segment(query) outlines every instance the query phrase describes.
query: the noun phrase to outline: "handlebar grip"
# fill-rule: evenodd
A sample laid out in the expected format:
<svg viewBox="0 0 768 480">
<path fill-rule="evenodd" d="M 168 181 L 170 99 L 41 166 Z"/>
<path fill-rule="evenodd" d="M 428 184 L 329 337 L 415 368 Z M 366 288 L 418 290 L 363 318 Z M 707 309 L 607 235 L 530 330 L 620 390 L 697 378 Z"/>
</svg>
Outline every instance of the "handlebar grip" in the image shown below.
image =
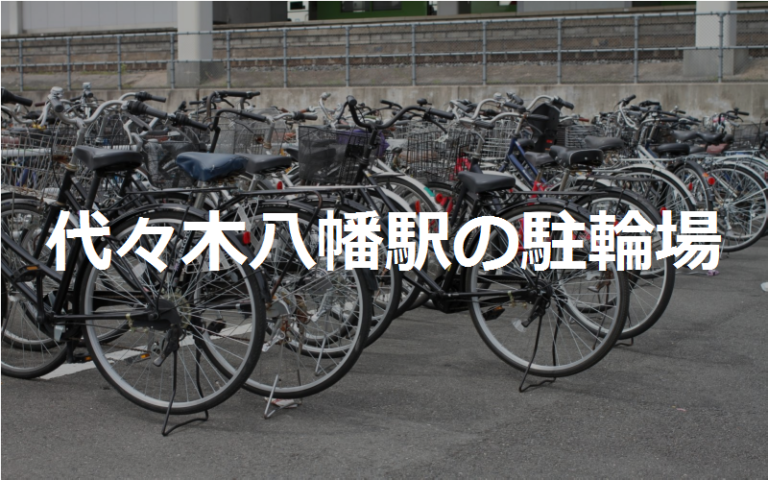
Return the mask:
<svg viewBox="0 0 768 480">
<path fill-rule="evenodd" d="M 750 114 L 749 112 L 739 111 L 738 110 L 737 115 L 749 116 Z"/>
<path fill-rule="evenodd" d="M 494 117 L 498 115 L 499 115 L 500 112 L 497 111 L 492 109 L 486 109 L 481 111 L 481 114 L 485 116 Z"/>
<path fill-rule="evenodd" d="M 234 97 L 250 99 L 261 94 L 257 91 L 240 91 L 223 90 L 215 92 L 221 97 Z"/>
<path fill-rule="evenodd" d="M 350 108 L 353 109 L 357 106 L 357 101 L 354 97 L 350 95 L 349 97 L 348 95 L 346 101 Z"/>
<path fill-rule="evenodd" d="M 2 90 L 2 101 L 1 99 L 2 104 L 9 103 L 16 103 L 28 107 L 32 106 L 33 102 L 32 100 L 16 95 L 9 91 L 4 88 Z"/>
<path fill-rule="evenodd" d="M 512 92 L 506 92 L 507 97 L 514 103 L 519 104 L 524 104 L 524 100 L 519 96 L 516 94 Z"/>
<path fill-rule="evenodd" d="M 304 120 L 314 121 L 318 119 L 318 116 L 315 114 L 308 114 L 304 113 L 306 114 L 302 114 Z"/>
<path fill-rule="evenodd" d="M 683 114 L 683 115 L 687 114 L 687 112 L 683 110 L 677 110 L 677 114 Z"/>
<path fill-rule="evenodd" d="M 65 106 L 63 104 L 60 99 L 54 97 L 50 98 L 49 98 L 51 105 L 53 108 L 54 112 L 59 113 L 63 112 L 65 110 Z"/>
<path fill-rule="evenodd" d="M 402 109 L 402 106 L 394 102 L 382 99 L 380 102 L 381 103 L 388 106 L 392 108 Z"/>
<path fill-rule="evenodd" d="M 152 116 L 161 119 L 165 119 L 168 117 L 168 113 L 150 107 L 139 101 L 131 101 L 126 104 L 125 108 L 129 113 L 136 114 L 140 114 Z"/>
<path fill-rule="evenodd" d="M 522 105 L 515 103 L 509 102 L 505 102 L 503 105 L 504 107 L 512 109 L 517 111 L 521 111 L 525 109 L 526 108 Z"/>
<path fill-rule="evenodd" d="M 574 104 L 570 102 L 565 101 L 561 99 L 560 102 L 562 106 L 571 110 L 575 109 L 574 108 Z"/>
<path fill-rule="evenodd" d="M 156 96 L 144 91 L 135 93 L 135 98 L 140 101 L 144 101 L 149 100 L 156 101 L 161 103 L 165 103 L 168 99 L 165 97 Z"/>
<path fill-rule="evenodd" d="M 237 114 L 257 121 L 266 123 L 269 120 L 264 116 L 259 114 L 248 112 L 241 111 L 237 111 Z M 221 110 L 218 112 L 224 112 L 231 111 L 228 109 L 226 110 Z M 219 113 L 217 113 L 218 117 Z"/>
<path fill-rule="evenodd" d="M 494 124 L 490 122 L 487 122 L 479 120 L 475 120 L 473 123 L 475 126 L 486 129 L 490 129 L 489 130 L 494 128 Z"/>
<path fill-rule="evenodd" d="M 204 130 L 209 130 L 212 128 L 211 125 L 195 121 L 191 119 L 187 116 L 183 114 L 179 114 L 181 115 L 176 115 L 175 119 L 177 124 L 182 125 L 186 125 L 197 129 Z"/>
<path fill-rule="evenodd" d="M 430 108 L 426 110 L 427 113 L 433 115 L 449 120 L 455 119 L 455 115 L 452 113 L 437 109 L 433 108 Z"/>
<path fill-rule="evenodd" d="M 630 102 L 636 98 L 636 96 L 637 95 L 633 94 L 627 97 L 622 100 L 622 103 L 626 104 Z"/>
</svg>

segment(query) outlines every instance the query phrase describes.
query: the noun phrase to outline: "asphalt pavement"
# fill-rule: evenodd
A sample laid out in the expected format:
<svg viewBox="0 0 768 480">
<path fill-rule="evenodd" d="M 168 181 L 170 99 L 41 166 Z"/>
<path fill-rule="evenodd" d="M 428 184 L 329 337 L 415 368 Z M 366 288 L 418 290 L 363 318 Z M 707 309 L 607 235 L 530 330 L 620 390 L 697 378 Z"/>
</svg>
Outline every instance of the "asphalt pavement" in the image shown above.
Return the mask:
<svg viewBox="0 0 768 480">
<path fill-rule="evenodd" d="M 299 408 L 281 411 L 269 420 L 263 420 L 264 399 L 243 391 L 212 412 L 209 422 L 182 428 L 165 438 L 160 435 L 163 416 L 147 412 L 125 400 L 93 369 L 47 380 L 23 381 L 2 377 L 2 477 L 7 478 L 175 478 L 445 477 L 496 478 L 505 477 L 768 478 L 768 295 L 759 285 L 768 280 L 768 237 L 756 245 L 720 261 L 718 276 L 678 274 L 674 295 L 665 316 L 631 347 L 618 347 L 589 371 L 522 394 L 517 391 L 522 375 L 496 358 L 482 343 L 467 314 L 445 315 L 423 309 L 396 320 L 383 338 L 365 352 L 351 373 L 330 390 L 305 400 Z"/>
</svg>

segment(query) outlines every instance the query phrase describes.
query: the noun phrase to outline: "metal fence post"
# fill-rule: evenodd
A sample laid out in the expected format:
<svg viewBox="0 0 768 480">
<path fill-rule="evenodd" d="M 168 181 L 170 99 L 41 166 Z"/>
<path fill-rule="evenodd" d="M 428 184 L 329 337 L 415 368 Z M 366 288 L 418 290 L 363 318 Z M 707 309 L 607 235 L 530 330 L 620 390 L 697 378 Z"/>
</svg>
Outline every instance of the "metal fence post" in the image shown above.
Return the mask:
<svg viewBox="0 0 768 480">
<path fill-rule="evenodd" d="M 346 65 L 345 70 L 345 83 L 346 87 L 350 87 L 350 26 L 345 27 L 346 32 L 345 33 L 346 39 L 345 62 Z"/>
<path fill-rule="evenodd" d="M 118 77 L 118 90 L 122 90 L 122 75 L 121 52 L 121 37 L 119 34 L 117 37 L 117 55 Z"/>
<path fill-rule="evenodd" d="M 416 24 L 411 24 L 412 42 L 411 56 L 412 76 L 412 86 L 415 86 L 417 77 L 416 68 Z"/>
<path fill-rule="evenodd" d="M 175 34 L 171 32 L 170 37 L 170 85 L 171 89 L 175 89 L 175 49 L 174 40 Z"/>
<path fill-rule="evenodd" d="M 482 25 L 483 28 L 482 33 L 482 59 L 483 73 L 482 82 L 483 86 L 487 86 L 487 22 L 483 22 Z"/>
<path fill-rule="evenodd" d="M 718 79 L 718 83 L 722 83 L 723 78 L 724 56 L 724 50 L 723 52 L 724 44 L 724 15 L 726 15 L 722 12 L 718 14 L 719 18 L 719 58 Z"/>
<path fill-rule="evenodd" d="M 67 51 L 67 87 L 68 91 L 72 91 L 71 76 L 71 38 L 67 37 L 66 41 Z"/>
<path fill-rule="evenodd" d="M 231 32 L 227 31 L 226 34 L 226 59 L 227 81 L 227 89 L 231 88 Z"/>
<path fill-rule="evenodd" d="M 557 84 L 561 84 L 562 80 L 562 22 L 563 18 L 558 18 L 557 21 Z"/>
<path fill-rule="evenodd" d="M 634 19 L 634 68 L 633 83 L 638 83 L 639 79 L 639 16 L 635 16 Z"/>
<path fill-rule="evenodd" d="M 283 87 L 287 89 L 288 83 L 287 57 L 287 29 L 283 29 Z"/>
<path fill-rule="evenodd" d="M 18 68 L 20 77 L 20 81 L 19 88 L 22 93 L 24 91 L 23 72 L 23 41 L 18 39 L 19 62 L 19 66 Z"/>
</svg>

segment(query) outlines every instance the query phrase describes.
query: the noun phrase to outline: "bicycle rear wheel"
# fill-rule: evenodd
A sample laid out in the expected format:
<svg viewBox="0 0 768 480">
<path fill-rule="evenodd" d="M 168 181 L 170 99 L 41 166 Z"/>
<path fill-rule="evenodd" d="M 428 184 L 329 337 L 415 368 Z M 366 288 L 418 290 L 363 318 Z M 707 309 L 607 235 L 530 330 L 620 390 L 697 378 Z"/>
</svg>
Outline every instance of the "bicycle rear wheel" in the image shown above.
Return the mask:
<svg viewBox="0 0 768 480">
<path fill-rule="evenodd" d="M 617 271 L 616 264 L 609 264 L 606 271 L 598 271 L 596 264 L 587 261 L 587 270 L 549 270 L 535 273 L 529 265 L 525 272 L 521 267 L 521 253 L 508 265 L 494 271 L 483 271 L 482 262 L 501 257 L 509 245 L 505 232 L 495 227 L 491 231 L 487 251 L 482 261 L 465 272 L 466 291 L 476 293 L 491 293 L 498 292 L 498 296 L 485 296 L 471 297 L 470 312 L 474 325 L 486 345 L 501 359 L 515 368 L 538 376 L 557 377 L 572 375 L 588 369 L 605 357 L 617 340 L 623 329 L 629 304 L 627 274 Z M 513 208 L 502 216 L 521 232 L 525 212 L 551 212 L 553 222 L 559 221 L 557 214 L 563 210 L 562 206 L 538 204 Z M 577 222 L 584 222 L 587 227 L 576 239 L 588 238 L 588 217 L 585 212 L 568 210 Z M 588 256 L 588 240 L 584 248 L 574 250 L 574 260 L 586 260 Z M 536 318 L 531 315 L 540 306 L 541 318 Z M 527 297 L 527 300 L 513 300 L 517 296 Z M 558 232 L 553 232 L 552 238 L 556 240 Z"/>
<path fill-rule="evenodd" d="M 260 267 L 271 295 L 267 305 L 267 329 L 259 362 L 244 385 L 244 389 L 267 397 L 274 393 L 275 398 L 301 398 L 318 393 L 334 385 L 353 367 L 363 350 L 371 327 L 373 312 L 373 288 L 375 272 L 357 269 L 345 270 L 343 254 L 335 258 L 335 270 L 326 271 L 327 258 L 318 256 L 317 244 L 318 238 L 317 221 L 310 224 L 311 216 L 309 212 L 286 207 L 278 201 L 274 205 L 267 201 L 248 205 L 248 217 L 254 251 L 260 251 L 265 230 L 263 215 L 267 213 L 297 213 L 301 230 L 311 229 L 305 238 L 305 246 L 318 264 L 308 270 L 294 253 L 293 240 L 286 222 L 275 223 L 275 236 L 270 253 Z M 377 289 L 377 295 L 382 295 L 382 289 Z"/>
<path fill-rule="evenodd" d="M 626 272 L 630 297 L 628 315 L 620 339 L 632 338 L 648 330 L 661 318 L 669 303 L 673 292 L 675 281 L 674 259 L 670 257 L 659 260 L 652 256 L 651 267 L 647 270 L 631 270 Z M 586 196 L 576 202 L 590 213 L 596 215 L 602 210 L 610 215 L 614 215 L 619 222 L 630 210 L 639 211 L 645 220 L 654 225 L 661 224 L 661 219 L 650 204 L 627 192 L 605 191 Z M 656 231 L 651 234 L 652 252 L 661 249 L 661 237 Z"/>
<path fill-rule="evenodd" d="M 140 215 L 133 216 L 110 228 L 112 238 L 99 242 L 96 251 L 109 247 L 113 250 L 111 266 L 100 271 L 87 262 L 82 264 L 79 280 L 80 313 L 91 316 L 85 323 L 84 340 L 99 371 L 116 390 L 135 404 L 155 412 L 165 412 L 172 400 L 171 414 L 192 414 L 213 408 L 235 393 L 251 373 L 259 357 L 265 329 L 264 301 L 254 271 L 247 265 L 240 265 L 221 253 L 220 271 L 212 271 L 208 265 L 208 250 L 185 266 L 180 258 L 202 237 L 203 232 L 183 232 L 182 227 L 184 221 L 206 222 L 201 214 L 186 212 L 181 207 L 140 214 L 149 220 L 148 227 L 172 227 L 174 234 L 160 258 L 169 268 L 160 273 L 135 251 L 141 246 L 151 252 L 159 239 L 159 235 L 145 235 L 122 259 L 115 252 L 128 238 Z M 104 332 L 114 331 L 117 324 L 127 318 L 130 328 L 108 345 L 98 339 Z M 154 324 L 136 326 L 136 311 L 156 312 L 160 317 Z M 165 321 L 168 310 L 174 312 L 178 319 L 178 329 Z M 164 353 L 168 358 L 158 367 L 154 362 Z M 168 346 L 178 341 L 175 358 Z M 123 320 L 106 319 L 104 315 L 118 316 L 122 314 Z M 244 246 L 232 243 L 243 252 Z"/>
</svg>

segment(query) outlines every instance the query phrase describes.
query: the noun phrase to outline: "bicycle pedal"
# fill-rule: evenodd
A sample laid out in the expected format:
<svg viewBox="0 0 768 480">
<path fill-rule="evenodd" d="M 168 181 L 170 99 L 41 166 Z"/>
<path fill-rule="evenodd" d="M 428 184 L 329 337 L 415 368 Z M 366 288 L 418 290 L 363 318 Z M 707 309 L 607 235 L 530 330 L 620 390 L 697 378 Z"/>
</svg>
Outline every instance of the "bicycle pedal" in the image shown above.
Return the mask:
<svg viewBox="0 0 768 480">
<path fill-rule="evenodd" d="M 93 360 L 91 356 L 87 354 L 83 353 L 75 353 L 72 358 L 71 358 L 69 363 L 87 363 L 92 361 Z"/>
<path fill-rule="evenodd" d="M 26 282 L 34 280 L 45 273 L 36 266 L 32 265 L 27 265 L 20 268 L 14 273 L 13 278 L 15 282 Z"/>
<path fill-rule="evenodd" d="M 483 313 L 483 318 L 484 316 L 485 321 L 489 321 L 498 319 L 505 310 L 503 307 L 499 306 L 496 307 L 488 311 Z"/>
</svg>

